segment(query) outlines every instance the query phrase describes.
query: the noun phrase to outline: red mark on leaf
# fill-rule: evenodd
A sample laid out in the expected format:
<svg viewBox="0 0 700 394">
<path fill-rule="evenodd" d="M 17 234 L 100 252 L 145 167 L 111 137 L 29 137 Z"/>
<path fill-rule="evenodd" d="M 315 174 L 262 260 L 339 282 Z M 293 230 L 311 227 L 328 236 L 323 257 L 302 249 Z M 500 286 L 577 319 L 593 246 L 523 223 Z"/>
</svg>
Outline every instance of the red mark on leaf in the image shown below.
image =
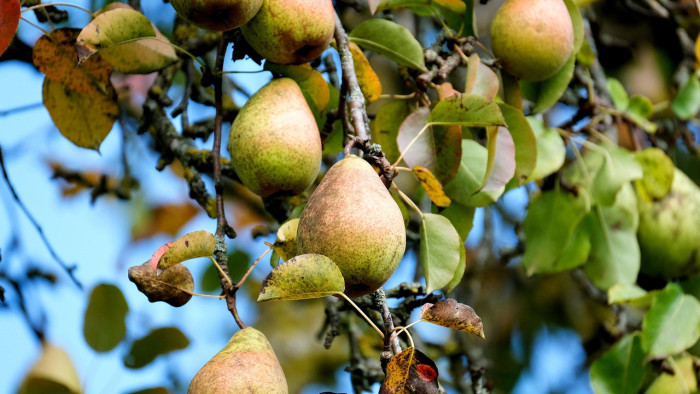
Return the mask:
<svg viewBox="0 0 700 394">
<path fill-rule="evenodd" d="M 436 379 L 437 377 L 437 373 L 431 366 L 424 364 L 420 364 L 416 366 L 416 370 L 418 374 L 423 380 L 428 381 L 432 381 Z"/>
<path fill-rule="evenodd" d="M 171 246 L 172 246 L 173 242 L 168 242 L 162 246 L 158 249 L 156 251 L 152 256 L 150 262 L 153 269 L 153 270 L 157 270 L 158 264 L 161 258 Z"/>
<path fill-rule="evenodd" d="M 16 32 L 21 15 L 20 10 L 20 4 L 19 0 L 0 0 L 0 57 L 9 46 Z"/>
</svg>

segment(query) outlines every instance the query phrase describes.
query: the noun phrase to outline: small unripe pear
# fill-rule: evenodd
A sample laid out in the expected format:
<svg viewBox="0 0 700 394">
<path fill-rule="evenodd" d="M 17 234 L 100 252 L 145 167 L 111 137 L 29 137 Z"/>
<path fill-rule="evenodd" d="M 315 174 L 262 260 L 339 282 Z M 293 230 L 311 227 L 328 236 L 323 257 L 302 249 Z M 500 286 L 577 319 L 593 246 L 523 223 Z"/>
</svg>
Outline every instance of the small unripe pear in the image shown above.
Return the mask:
<svg viewBox="0 0 700 394">
<path fill-rule="evenodd" d="M 637 233 L 641 254 L 641 271 L 648 275 L 668 279 L 673 279 L 700 273 L 700 188 L 680 170 L 675 169 L 671 190 L 668 195 L 659 201 L 654 202 L 649 199 L 642 190 L 638 190 L 639 227 Z"/>
<path fill-rule="evenodd" d="M 319 130 L 313 115 L 300 89 L 294 80 L 287 78 L 280 78 L 270 82 L 253 95 L 239 112 L 232 125 L 228 145 L 232 165 L 243 184 L 255 193 L 263 197 L 280 197 L 299 194 L 307 188 L 315 179 L 320 168 L 322 149 Z"/>
<path fill-rule="evenodd" d="M 263 0 L 170 0 L 171 5 L 181 17 L 200 28 L 217 31 L 225 31 L 234 29 L 243 25 L 253 18 L 260 8 Z"/>
<path fill-rule="evenodd" d="M 252 48 L 265 58 L 274 63 L 285 64 L 294 64 L 305 63 L 315 59 L 327 48 L 333 35 L 335 23 L 335 12 L 331 0 L 264 0 L 262 7 L 252 20 L 242 27 L 241 31 Z"/>
<path fill-rule="evenodd" d="M 246 327 L 235 334 L 229 341 L 226 346 L 202 367 L 193 378 L 188 389 L 188 394 L 248 393 L 272 394 L 289 392 L 285 376 L 273 349 L 264 334 L 251 327 Z"/>
<path fill-rule="evenodd" d="M 574 34 L 572 22 L 566 6 L 562 0 L 507 0 L 497 12 L 492 22 L 491 31 L 491 44 L 495 56 L 501 59 L 503 68 L 510 74 L 521 79 L 531 81 L 540 81 L 548 78 L 555 74 L 565 64 L 572 54 L 574 46 Z"/>
<path fill-rule="evenodd" d="M 350 155 L 333 165 L 326 174 L 308 202 L 300 218 L 297 234 L 297 250 L 299 254 L 313 253 L 325 255 L 337 264 L 345 280 L 345 293 L 352 298 L 375 290 L 387 281 L 396 269 L 405 252 L 406 236 L 403 218 L 400 210 L 376 172 L 368 162 L 354 155 Z"/>
</svg>

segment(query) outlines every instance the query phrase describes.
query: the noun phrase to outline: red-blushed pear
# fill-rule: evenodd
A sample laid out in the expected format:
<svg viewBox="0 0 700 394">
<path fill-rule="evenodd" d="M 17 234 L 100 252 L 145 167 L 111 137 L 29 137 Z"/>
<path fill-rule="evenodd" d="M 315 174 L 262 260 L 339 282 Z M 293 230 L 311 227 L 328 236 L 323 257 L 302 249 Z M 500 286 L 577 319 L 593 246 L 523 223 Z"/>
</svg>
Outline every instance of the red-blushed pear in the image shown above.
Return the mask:
<svg viewBox="0 0 700 394">
<path fill-rule="evenodd" d="M 510 74 L 518 78 L 529 81 L 540 81 L 548 78 L 555 74 L 565 64 L 572 54 L 574 46 L 574 34 L 572 22 L 566 6 L 562 0 L 507 0 L 499 9 L 493 19 L 491 29 L 491 44 L 495 56 L 501 59 L 503 68 Z"/>
<path fill-rule="evenodd" d="M 234 29 L 243 25 L 253 18 L 260 8 L 262 4 L 263 0 L 170 0 L 171 5 L 182 18 L 203 29 L 218 31 L 225 31 Z"/>
<path fill-rule="evenodd" d="M 281 64 L 294 64 L 305 63 L 315 59 L 327 48 L 333 35 L 335 23 L 335 12 L 331 0 L 264 0 L 262 7 L 252 20 L 241 28 L 244 36 L 252 48 L 269 61 Z"/>
<path fill-rule="evenodd" d="M 374 291 L 387 281 L 396 269 L 405 252 L 406 234 L 402 215 L 400 209 L 371 165 L 363 159 L 351 154 L 333 165 L 326 174 L 308 202 L 300 218 L 297 233 L 297 250 L 299 254 L 313 253 L 325 255 L 337 264 L 345 280 L 345 294 L 353 298 Z"/>
<path fill-rule="evenodd" d="M 250 98 L 239 112 L 232 125 L 229 136 L 228 149 L 231 156 L 231 162 L 242 183 L 253 192 L 263 197 L 281 197 L 299 194 L 307 188 L 315 179 L 320 168 L 322 149 L 319 130 L 314 117 L 297 83 L 289 78 L 280 78 L 272 81 L 263 87 Z"/>
<path fill-rule="evenodd" d="M 288 393 L 288 387 L 284 373 L 271 345 L 263 333 L 251 327 L 247 327 L 234 334 L 225 347 L 203 366 L 192 379 L 188 389 L 188 394 L 250 393 L 271 394 Z"/>
</svg>

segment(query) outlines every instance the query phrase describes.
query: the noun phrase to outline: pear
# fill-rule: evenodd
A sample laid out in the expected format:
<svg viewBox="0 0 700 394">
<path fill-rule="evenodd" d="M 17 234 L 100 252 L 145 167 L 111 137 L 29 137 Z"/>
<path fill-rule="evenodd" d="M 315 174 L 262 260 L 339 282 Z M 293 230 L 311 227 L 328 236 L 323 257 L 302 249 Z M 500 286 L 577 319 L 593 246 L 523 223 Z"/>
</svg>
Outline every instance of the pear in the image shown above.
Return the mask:
<svg viewBox="0 0 700 394">
<path fill-rule="evenodd" d="M 287 393 L 288 388 L 285 376 L 273 349 L 264 334 L 251 327 L 247 327 L 234 334 L 225 347 L 202 367 L 193 378 L 188 389 L 188 394 L 225 393 L 260 393 L 264 394 Z"/>
<path fill-rule="evenodd" d="M 19 394 L 44 393 L 55 393 L 68 394 L 81 393 L 82 391 L 79 378 L 69 356 L 63 349 L 49 343 L 45 342 L 42 345 L 42 353 L 25 378 L 17 392 Z"/>
<path fill-rule="evenodd" d="M 255 193 L 263 197 L 282 197 L 301 193 L 314 181 L 320 168 L 322 149 L 319 130 L 313 115 L 300 89 L 294 80 L 287 78 L 280 78 L 270 82 L 253 95 L 239 112 L 232 125 L 228 145 L 232 164 L 243 184 Z"/>
<path fill-rule="evenodd" d="M 170 3 L 176 11 L 182 18 L 199 27 L 204 29 L 218 31 L 225 31 L 234 29 L 243 25 L 253 18 L 260 8 L 263 0 L 170 0 Z"/>
<path fill-rule="evenodd" d="M 262 7 L 252 20 L 241 28 L 243 35 L 252 48 L 265 58 L 274 63 L 285 64 L 296 64 L 308 62 L 320 56 L 323 51 L 328 47 L 334 32 L 335 22 L 335 12 L 331 0 L 264 0 Z"/>
<path fill-rule="evenodd" d="M 641 188 L 637 189 L 639 216 L 639 226 L 637 235 L 641 252 L 641 271 L 648 275 L 668 279 L 673 279 L 700 273 L 700 188 L 681 171 L 676 168 L 674 174 L 670 192 L 663 199 L 653 202 Z"/>
<path fill-rule="evenodd" d="M 496 57 L 501 59 L 503 68 L 511 75 L 529 81 L 540 81 L 548 78 L 555 74 L 565 64 L 572 54 L 574 46 L 574 34 L 572 22 L 566 6 L 562 0 L 507 0 L 499 9 L 494 17 L 491 27 L 491 43 L 493 51 Z"/>
<path fill-rule="evenodd" d="M 331 167 L 309 200 L 300 218 L 297 235 L 297 250 L 299 254 L 314 253 L 325 255 L 337 264 L 345 280 L 345 294 L 353 298 L 374 291 L 387 281 L 396 269 L 405 252 L 406 238 L 404 223 L 401 211 L 371 165 L 357 156 L 349 155 Z"/>
</svg>

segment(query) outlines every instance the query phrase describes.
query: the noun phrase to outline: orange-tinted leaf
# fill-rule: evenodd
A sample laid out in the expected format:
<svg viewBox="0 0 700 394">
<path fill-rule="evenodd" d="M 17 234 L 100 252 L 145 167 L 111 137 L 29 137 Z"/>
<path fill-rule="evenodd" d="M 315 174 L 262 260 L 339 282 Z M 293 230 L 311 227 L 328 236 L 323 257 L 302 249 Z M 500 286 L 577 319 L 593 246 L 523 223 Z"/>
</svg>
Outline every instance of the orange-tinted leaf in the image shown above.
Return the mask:
<svg viewBox="0 0 700 394">
<path fill-rule="evenodd" d="M 460 94 L 460 92 L 456 90 L 450 82 L 446 82 L 439 85 L 438 86 L 437 91 L 439 100 L 442 100 L 452 96 Z"/>
<path fill-rule="evenodd" d="M 386 377 L 381 386 L 379 393 L 384 394 L 423 393 L 429 394 L 438 392 L 438 377 L 439 373 L 435 364 L 431 359 L 421 352 L 412 347 L 406 349 L 392 358 L 387 365 L 386 373 Z"/>
<path fill-rule="evenodd" d="M 174 265 L 193 258 L 210 256 L 214 253 L 216 241 L 214 235 L 204 230 L 194 231 L 179 238 L 170 245 L 157 262 L 157 266 L 154 266 L 154 259 L 151 260 L 152 268 L 164 270 Z"/>
<path fill-rule="evenodd" d="M 480 337 L 484 339 L 483 325 L 481 319 L 470 306 L 459 303 L 453 299 L 448 299 L 437 302 L 436 304 L 426 303 L 421 310 L 421 320 L 445 327 L 470 333 Z"/>
<path fill-rule="evenodd" d="M 499 88 L 499 82 L 498 77 L 492 69 L 482 63 L 478 54 L 474 52 L 469 58 L 469 66 L 467 72 L 465 91 L 465 93 L 473 93 L 481 95 L 491 100 L 498 94 Z"/>
<path fill-rule="evenodd" d="M 95 56 L 84 62 L 78 68 L 77 63 L 78 56 L 75 44 L 80 30 L 69 28 L 62 28 L 52 32 L 50 36 L 42 36 L 35 44 L 33 51 L 33 62 L 41 72 L 45 74 L 48 79 L 63 84 L 72 91 L 83 93 L 102 93 L 111 92 L 109 77 L 113 68 L 99 56 Z"/>
<path fill-rule="evenodd" d="M 349 47 L 352 54 L 354 66 L 359 84 L 363 94 L 368 103 L 375 101 L 379 98 L 382 92 L 382 87 L 380 79 L 372 68 L 367 58 L 357 44 L 350 42 Z"/>
<path fill-rule="evenodd" d="M 198 207 L 188 202 L 181 204 L 164 204 L 150 209 L 148 213 L 139 216 L 142 216 L 134 225 L 131 231 L 132 235 L 132 240 L 137 240 L 147 238 L 159 234 L 165 234 L 171 236 L 177 235 L 181 228 L 191 220 L 194 216 L 200 212 Z"/>
<path fill-rule="evenodd" d="M 0 0 L 0 57 L 9 46 L 16 32 L 21 15 L 20 8 L 20 4 L 19 0 Z"/>
<path fill-rule="evenodd" d="M 115 93 L 110 85 L 106 85 L 104 91 L 93 90 L 84 92 L 72 89 L 63 83 L 57 82 L 47 77 L 44 81 L 43 88 L 43 102 L 54 123 L 63 136 L 79 147 L 98 150 L 101 143 L 111 131 L 113 125 L 117 118 L 119 110 Z"/>
<path fill-rule="evenodd" d="M 128 277 L 147 298 L 151 302 L 163 301 L 175 307 L 179 307 L 185 304 L 191 299 L 194 286 L 193 278 L 188 268 L 180 264 L 165 270 L 158 276 L 148 261 L 143 264 L 138 266 L 129 267 L 128 272 Z"/>
<path fill-rule="evenodd" d="M 445 194 L 440 183 L 428 169 L 418 166 L 414 166 L 412 170 L 417 179 L 418 179 L 425 190 L 427 195 L 435 205 L 443 208 L 449 206 L 451 202 L 450 198 Z"/>
</svg>

